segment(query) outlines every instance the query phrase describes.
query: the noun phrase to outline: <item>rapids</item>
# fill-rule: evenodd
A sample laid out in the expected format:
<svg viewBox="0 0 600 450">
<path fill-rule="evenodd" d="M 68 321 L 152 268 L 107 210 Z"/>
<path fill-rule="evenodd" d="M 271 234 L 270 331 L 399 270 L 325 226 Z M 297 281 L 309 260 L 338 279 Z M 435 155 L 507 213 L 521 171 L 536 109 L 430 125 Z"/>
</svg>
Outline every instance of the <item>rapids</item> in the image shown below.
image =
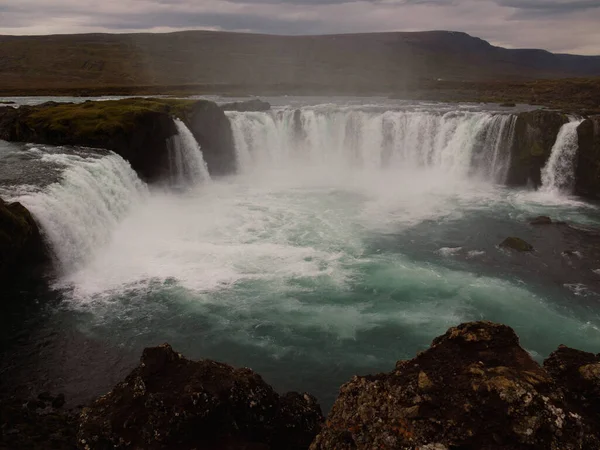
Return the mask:
<svg viewBox="0 0 600 450">
<path fill-rule="evenodd" d="M 592 271 L 574 284 L 562 279 L 562 262 L 502 251 L 497 245 L 508 235 L 519 235 L 544 252 L 544 232 L 526 225 L 529 217 L 542 214 L 582 225 L 600 225 L 598 207 L 557 192 L 514 191 L 504 187 L 516 116 L 485 111 L 450 111 L 433 106 L 413 110 L 325 105 L 296 108 L 280 107 L 265 113 L 229 113 L 238 154 L 239 174 L 210 181 L 199 148 L 182 129 L 172 144 L 171 186 L 149 187 L 142 183 L 124 160 L 112 153 L 90 157 L 67 154 L 56 148 L 5 149 L 6 154 L 50 161 L 62 171 L 58 181 L 35 189 L 9 185 L 5 190 L 33 211 L 53 248 L 61 271 L 53 282 L 52 305 L 34 313 L 44 319 L 29 322 L 31 338 L 15 343 L 2 361 L 11 376 L 67 394 L 74 401 L 81 401 L 105 391 L 134 364 L 142 347 L 167 342 L 188 357 L 213 359 L 254 368 L 279 390 L 311 391 L 329 408 L 340 385 L 354 374 L 390 370 L 396 360 L 408 358 L 429 345 L 432 338 L 462 321 L 487 319 L 514 326 L 524 345 L 536 358 L 543 358 L 560 344 L 600 352 L 599 275 Z M 39 359 L 26 356 L 42 345 Z M 18 325 L 7 324 L 7 335 Z"/>
</svg>

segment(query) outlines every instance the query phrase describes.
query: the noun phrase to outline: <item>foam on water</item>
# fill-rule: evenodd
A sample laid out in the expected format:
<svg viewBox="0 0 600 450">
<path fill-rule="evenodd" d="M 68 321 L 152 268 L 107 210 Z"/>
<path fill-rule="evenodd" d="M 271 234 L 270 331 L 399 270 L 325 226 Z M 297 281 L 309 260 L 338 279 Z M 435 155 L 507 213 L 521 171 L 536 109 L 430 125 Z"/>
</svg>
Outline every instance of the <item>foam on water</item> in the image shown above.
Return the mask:
<svg viewBox="0 0 600 450">
<path fill-rule="evenodd" d="M 57 283 L 79 332 L 134 351 L 166 340 L 190 357 L 208 357 L 255 368 L 282 389 L 304 390 L 333 396 L 339 384 L 358 371 L 390 370 L 395 360 L 411 357 L 449 327 L 468 320 L 490 319 L 512 325 L 530 350 L 544 356 L 559 344 L 600 349 L 600 317 L 581 303 L 564 301 L 569 289 L 553 286 L 547 291 L 518 278 L 480 269 L 513 222 L 521 223 L 534 212 L 569 221 L 573 217 L 585 223 L 585 211 L 568 198 L 552 196 L 554 203 L 536 199 L 535 193 L 510 191 L 495 184 L 504 178 L 514 127 L 514 116 L 465 111 L 449 113 L 325 107 L 275 110 L 269 113 L 230 113 L 242 173 L 207 183 L 190 183 L 185 191 L 148 191 L 122 159 L 113 154 L 99 159 L 74 155 L 43 155 L 67 167 L 60 182 L 20 198 L 39 220 L 64 269 Z M 440 228 L 451 229 L 457 236 L 423 251 L 413 240 L 430 240 Z M 471 243 L 464 236 L 491 232 L 491 244 Z M 498 231 L 486 227 L 498 222 Z"/>
<path fill-rule="evenodd" d="M 43 232 L 50 243 L 58 264 L 63 273 L 68 273 L 89 261 L 97 251 L 110 241 L 112 232 L 131 208 L 142 203 L 148 194 L 147 189 L 128 164 L 120 156 L 113 154 L 103 157 L 83 157 L 71 154 L 43 154 L 42 161 L 59 165 L 65 168 L 61 181 L 50 185 L 41 191 L 20 191 L 18 198 L 34 215 L 40 224 Z"/>
</svg>

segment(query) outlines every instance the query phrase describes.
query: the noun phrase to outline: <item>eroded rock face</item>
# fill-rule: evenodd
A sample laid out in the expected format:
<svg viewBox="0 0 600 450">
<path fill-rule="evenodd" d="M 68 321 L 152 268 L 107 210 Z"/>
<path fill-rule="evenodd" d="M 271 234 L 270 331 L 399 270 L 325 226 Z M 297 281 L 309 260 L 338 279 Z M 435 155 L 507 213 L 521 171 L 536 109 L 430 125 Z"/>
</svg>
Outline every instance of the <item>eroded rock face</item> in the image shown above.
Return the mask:
<svg viewBox="0 0 600 450">
<path fill-rule="evenodd" d="M 234 174 L 237 169 L 236 153 L 231 126 L 229 120 L 221 108 L 215 103 L 208 101 L 198 101 L 185 115 L 184 120 L 196 139 L 202 150 L 204 158 L 207 164 L 210 174 L 214 176 Z"/>
<path fill-rule="evenodd" d="M 0 198 L 0 281 L 24 279 L 34 276 L 41 270 L 48 261 L 47 250 L 39 229 L 30 212 L 20 203 L 7 203 Z"/>
<path fill-rule="evenodd" d="M 137 104 L 135 99 L 113 102 L 90 102 L 80 105 L 73 105 L 50 102 L 36 106 L 6 107 L 0 108 L 0 139 L 12 141 L 54 145 L 71 145 L 105 149 L 113 151 L 127 160 L 142 179 L 152 181 L 162 178 L 168 166 L 166 140 L 177 132 L 167 105 L 163 112 L 149 108 Z M 103 104 L 115 106 L 104 113 L 100 110 Z M 82 118 L 84 112 L 89 114 L 90 119 Z M 98 110 L 97 117 L 92 116 Z"/>
<path fill-rule="evenodd" d="M 127 448 L 148 449 L 306 449 L 319 430 L 323 419 L 320 408 L 313 397 L 307 394 L 290 393 L 281 397 L 251 369 L 237 369 L 211 360 L 189 361 L 166 344 L 161 346 L 144 350 L 140 365 L 121 383 L 82 412 L 78 441 L 79 448 L 100 449 Z"/>
<path fill-rule="evenodd" d="M 446 334 L 434 340 L 431 348 L 409 361 L 400 361 L 393 372 L 373 376 L 355 377 L 343 386 L 324 427 L 311 446 L 311 450 L 330 449 L 472 449 L 483 450 L 534 449 L 600 449 L 598 421 L 593 417 L 582 414 L 583 410 L 558 388 L 554 379 L 523 350 L 514 331 L 507 326 L 486 322 L 474 322 L 449 329 Z M 584 373 L 595 373 L 593 368 Z"/>
<path fill-rule="evenodd" d="M 541 185 L 541 170 L 547 162 L 556 139 L 562 125 L 568 122 L 568 117 L 564 114 L 552 111 L 538 110 L 518 114 L 515 132 L 515 142 L 512 149 L 511 160 L 507 181 L 507 185 L 520 186 L 531 184 L 536 188 Z"/>
<path fill-rule="evenodd" d="M 578 134 L 579 150 L 577 158 L 576 179 L 575 190 L 577 194 L 585 196 L 600 198 L 600 116 L 592 116 L 582 122 L 577 130 Z"/>
<path fill-rule="evenodd" d="M 180 117 L 191 130 L 200 145 L 211 175 L 226 175 L 236 172 L 236 154 L 230 122 L 223 111 L 216 103 L 204 100 L 146 99 L 126 99 L 117 101 L 95 102 L 91 101 L 80 104 L 62 104 L 51 102 L 36 106 L 0 107 L 0 139 L 4 140 L 56 145 L 74 145 L 112 150 L 127 160 L 142 179 L 151 182 L 160 180 L 167 175 L 169 166 L 167 140 L 178 132 L 172 118 Z"/>
</svg>

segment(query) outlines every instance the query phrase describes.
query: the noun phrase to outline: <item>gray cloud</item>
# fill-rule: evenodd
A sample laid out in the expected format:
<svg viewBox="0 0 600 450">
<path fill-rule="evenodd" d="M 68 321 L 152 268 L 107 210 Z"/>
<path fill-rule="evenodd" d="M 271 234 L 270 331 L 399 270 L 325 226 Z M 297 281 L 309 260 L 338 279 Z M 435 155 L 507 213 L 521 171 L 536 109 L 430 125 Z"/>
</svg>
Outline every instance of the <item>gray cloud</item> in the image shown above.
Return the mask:
<svg viewBox="0 0 600 450">
<path fill-rule="evenodd" d="M 101 32 L 173 31 L 184 29 L 213 29 L 280 34 L 316 34 L 382 31 L 410 31 L 440 29 L 464 31 L 499 45 L 513 47 L 544 48 L 552 51 L 591 54 L 600 54 L 600 0 L 259 0 L 52 0 L 0 0 L 0 34 L 35 34 Z"/>
</svg>

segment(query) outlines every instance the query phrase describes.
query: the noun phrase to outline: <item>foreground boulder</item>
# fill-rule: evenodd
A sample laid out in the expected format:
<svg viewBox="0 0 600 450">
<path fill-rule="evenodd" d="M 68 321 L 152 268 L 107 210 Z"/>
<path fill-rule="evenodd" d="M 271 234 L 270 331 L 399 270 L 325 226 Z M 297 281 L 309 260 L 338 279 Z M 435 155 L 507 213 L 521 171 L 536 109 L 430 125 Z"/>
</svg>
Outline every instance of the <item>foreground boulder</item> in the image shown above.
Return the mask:
<svg viewBox="0 0 600 450">
<path fill-rule="evenodd" d="M 510 327 L 489 322 L 474 322 L 449 329 L 446 334 L 434 340 L 431 348 L 409 361 L 399 361 L 394 372 L 364 377 L 355 377 L 343 386 L 324 427 L 311 446 L 311 450 L 328 449 L 402 449 L 439 450 L 462 449 L 484 450 L 541 449 L 547 450 L 586 449 L 600 449 L 600 424 L 596 415 L 589 413 L 597 404 L 599 394 L 587 385 L 582 385 L 579 393 L 571 388 L 560 389 L 558 383 L 564 380 L 551 378 L 555 373 L 569 375 L 573 368 L 545 371 L 519 344 L 518 338 Z M 595 377 L 591 386 L 598 386 L 596 362 L 586 361 L 575 370 L 587 379 Z M 585 405 L 580 400 L 583 395 L 587 398 Z"/>
<path fill-rule="evenodd" d="M 8 280 L 13 281 L 37 276 L 48 260 L 47 250 L 39 229 L 30 212 L 20 203 L 7 203 L 0 198 L 0 282 Z"/>
<path fill-rule="evenodd" d="M 77 444 L 83 449 L 110 449 L 117 448 L 150 449 L 306 449 L 319 430 L 322 422 L 321 410 L 312 395 L 292 393 L 280 396 L 251 369 L 236 369 L 227 365 L 207 360 L 189 361 L 166 344 L 158 347 L 145 349 L 139 366 L 121 383 L 82 412 Z"/>
<path fill-rule="evenodd" d="M 561 391 L 569 401 L 581 408 L 584 414 L 600 424 L 600 354 L 598 355 L 569 348 L 561 345 L 558 350 L 552 353 L 548 359 L 544 361 L 544 367 L 557 382 Z"/>
</svg>

